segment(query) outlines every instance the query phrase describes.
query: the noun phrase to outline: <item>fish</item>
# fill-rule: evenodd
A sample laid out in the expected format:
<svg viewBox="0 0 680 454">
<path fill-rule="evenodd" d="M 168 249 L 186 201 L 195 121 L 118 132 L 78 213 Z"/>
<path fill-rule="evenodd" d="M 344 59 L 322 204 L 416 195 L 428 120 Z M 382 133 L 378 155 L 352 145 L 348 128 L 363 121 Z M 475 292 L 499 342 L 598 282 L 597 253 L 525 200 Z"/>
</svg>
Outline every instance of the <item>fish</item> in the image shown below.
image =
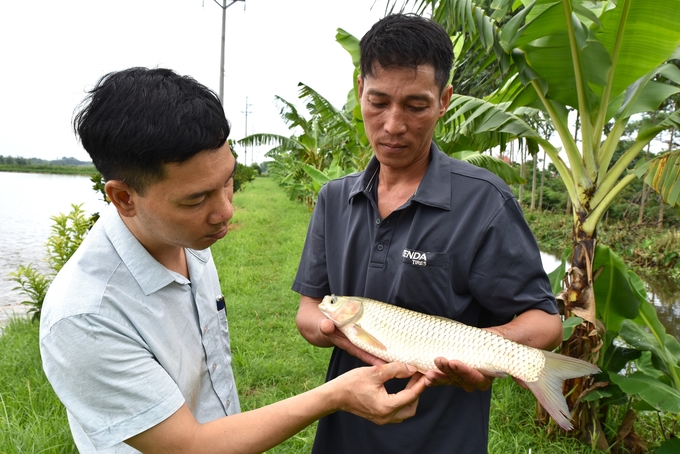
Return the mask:
<svg viewBox="0 0 680 454">
<path fill-rule="evenodd" d="M 490 331 L 470 326 L 444 317 L 429 315 L 367 298 L 327 295 L 317 307 L 357 347 L 387 362 L 401 362 L 414 366 L 422 373 L 432 370 L 438 370 L 434 362 L 437 357 L 460 361 L 486 375 L 497 377 L 511 376 L 524 383 L 559 426 L 566 430 L 572 430 L 571 414 L 562 391 L 563 380 L 599 373 L 600 369 L 595 365 L 586 361 L 516 343 Z"/>
</svg>

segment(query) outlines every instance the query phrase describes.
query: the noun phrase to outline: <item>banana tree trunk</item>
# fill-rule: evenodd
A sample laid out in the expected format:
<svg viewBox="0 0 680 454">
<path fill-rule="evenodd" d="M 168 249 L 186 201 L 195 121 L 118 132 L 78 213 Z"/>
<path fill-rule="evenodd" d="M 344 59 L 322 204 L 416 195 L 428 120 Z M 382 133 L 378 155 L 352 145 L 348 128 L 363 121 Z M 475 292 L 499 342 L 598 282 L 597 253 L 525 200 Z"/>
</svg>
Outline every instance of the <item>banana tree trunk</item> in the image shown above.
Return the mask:
<svg viewBox="0 0 680 454">
<path fill-rule="evenodd" d="M 557 299 L 562 303 L 565 318 L 576 316 L 583 318 L 583 322 L 574 328 L 572 336 L 561 344 L 561 353 L 593 363 L 597 363 L 600 350 L 603 344 L 602 337 L 604 329 L 596 317 L 595 300 L 593 286 L 594 279 L 592 266 L 594 259 L 597 232 L 587 233 L 581 227 L 586 218 L 586 213 L 577 213 L 573 231 L 574 243 L 571 265 L 566 274 L 564 289 Z M 572 413 L 575 435 L 585 443 L 603 450 L 608 450 L 608 443 L 598 413 L 599 406 L 597 402 L 583 402 L 581 397 L 595 385 L 595 377 L 587 376 L 564 381 L 563 390 Z"/>
<path fill-rule="evenodd" d="M 533 164 L 532 183 L 531 204 L 530 211 L 533 212 L 536 208 L 536 190 L 537 168 L 537 158 L 538 154 L 536 154 L 535 156 L 534 154 Z"/>
<path fill-rule="evenodd" d="M 546 154 L 544 149 L 543 154 L 543 160 L 541 178 L 539 194 L 538 211 L 541 212 L 542 210 L 543 198 L 544 184 L 545 174 L 546 158 Z"/>
</svg>

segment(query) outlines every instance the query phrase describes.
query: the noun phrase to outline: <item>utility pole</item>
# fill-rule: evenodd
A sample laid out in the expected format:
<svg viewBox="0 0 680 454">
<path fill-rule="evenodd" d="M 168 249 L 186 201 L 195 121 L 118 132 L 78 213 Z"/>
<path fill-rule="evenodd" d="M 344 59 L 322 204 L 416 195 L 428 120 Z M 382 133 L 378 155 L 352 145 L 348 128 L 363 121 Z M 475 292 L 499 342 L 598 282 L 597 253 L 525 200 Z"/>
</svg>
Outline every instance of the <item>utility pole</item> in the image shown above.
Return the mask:
<svg viewBox="0 0 680 454">
<path fill-rule="evenodd" d="M 245 10 L 245 0 L 233 0 L 227 4 L 227 0 L 222 0 L 222 3 L 218 2 L 218 0 L 214 0 L 217 5 L 222 9 L 222 23 L 221 46 L 220 75 L 219 97 L 223 105 L 224 103 L 224 76 L 225 54 L 225 37 L 226 15 L 226 9 L 233 5 L 235 3 L 239 1 L 243 1 Z"/>
<path fill-rule="evenodd" d="M 245 135 L 244 137 L 248 136 L 248 121 L 247 123 L 248 114 L 253 112 L 248 110 L 248 108 L 253 105 L 248 103 L 248 98 L 246 95 L 246 100 L 245 111 L 241 111 L 245 114 Z M 247 146 L 244 146 L 244 165 L 247 165 Z M 251 163 L 253 160 L 252 155 L 251 157 Z"/>
</svg>

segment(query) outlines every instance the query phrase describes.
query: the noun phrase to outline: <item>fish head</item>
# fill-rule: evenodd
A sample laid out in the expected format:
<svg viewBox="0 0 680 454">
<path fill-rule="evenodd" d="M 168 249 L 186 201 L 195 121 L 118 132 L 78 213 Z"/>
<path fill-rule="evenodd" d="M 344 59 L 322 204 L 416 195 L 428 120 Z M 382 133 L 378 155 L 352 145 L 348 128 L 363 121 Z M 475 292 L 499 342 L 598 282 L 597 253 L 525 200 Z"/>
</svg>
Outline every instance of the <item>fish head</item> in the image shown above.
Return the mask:
<svg viewBox="0 0 680 454">
<path fill-rule="evenodd" d="M 348 297 L 330 295 L 326 295 L 318 306 L 320 311 L 328 318 L 334 322 L 337 327 L 342 327 L 352 323 L 356 323 L 361 318 L 363 311 L 363 305 L 361 301 Z"/>
</svg>

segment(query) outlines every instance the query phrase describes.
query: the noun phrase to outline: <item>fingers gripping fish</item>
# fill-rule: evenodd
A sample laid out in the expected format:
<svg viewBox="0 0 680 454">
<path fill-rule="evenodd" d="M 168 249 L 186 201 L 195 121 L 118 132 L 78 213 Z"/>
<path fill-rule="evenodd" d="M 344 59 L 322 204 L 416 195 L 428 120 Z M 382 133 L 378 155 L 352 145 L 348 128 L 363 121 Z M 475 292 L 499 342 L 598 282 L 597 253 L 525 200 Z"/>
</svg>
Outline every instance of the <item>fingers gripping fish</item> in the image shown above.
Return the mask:
<svg viewBox="0 0 680 454">
<path fill-rule="evenodd" d="M 566 379 L 598 373 L 600 369 L 588 362 L 516 343 L 494 333 L 444 318 L 420 313 L 396 306 L 361 297 L 348 297 L 331 295 L 325 297 L 318 307 L 337 326 L 354 345 L 388 362 L 397 361 L 416 366 L 421 373 L 437 369 L 434 361 L 437 356 L 460 361 L 488 375 L 495 376 L 509 375 L 522 381 L 532 392 L 545 409 L 563 429 L 569 430 L 573 427 L 570 421 L 570 412 L 562 392 L 562 383 Z"/>
</svg>

